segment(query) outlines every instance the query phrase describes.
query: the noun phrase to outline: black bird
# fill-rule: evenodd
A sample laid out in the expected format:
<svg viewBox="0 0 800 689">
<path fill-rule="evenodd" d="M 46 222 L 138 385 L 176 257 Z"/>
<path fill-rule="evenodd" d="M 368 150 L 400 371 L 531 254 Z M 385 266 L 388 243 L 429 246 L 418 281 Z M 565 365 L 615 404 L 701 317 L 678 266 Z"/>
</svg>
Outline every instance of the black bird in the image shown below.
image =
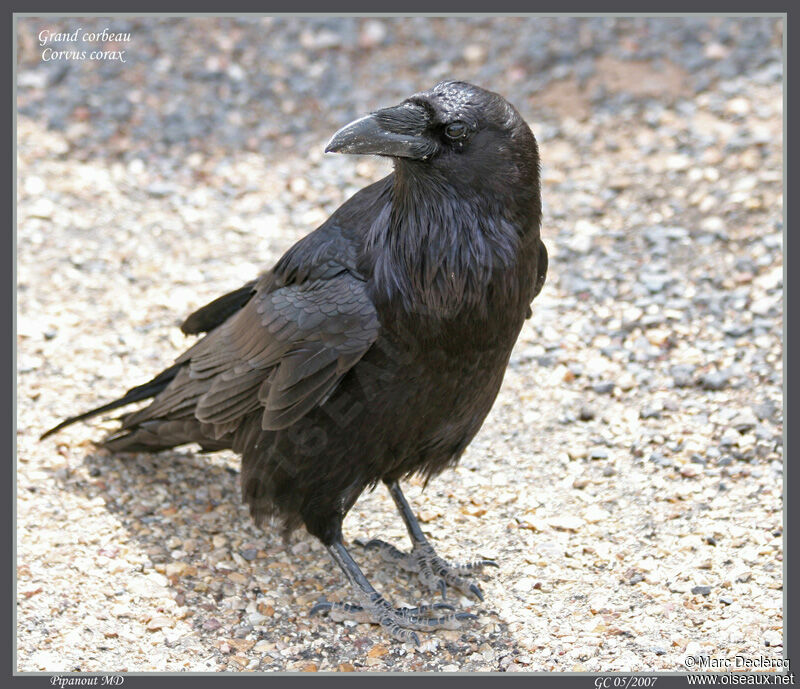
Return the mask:
<svg viewBox="0 0 800 689">
<path fill-rule="evenodd" d="M 109 451 L 154 452 L 194 442 L 207 451 L 231 449 L 242 456 L 241 489 L 254 521 L 262 525 L 275 516 L 288 531 L 302 524 L 323 543 L 351 585 L 356 603 L 321 603 L 311 611 L 327 610 L 337 620 L 349 618 L 381 624 L 397 639 L 419 643 L 414 631 L 456 627 L 468 615 L 445 604 L 395 609 L 370 584 L 342 542 L 342 520 L 364 490 L 385 482 L 407 527 L 413 547 L 409 555 L 378 539 L 365 544 L 402 568 L 416 572 L 427 587 L 445 596 L 448 585 L 482 600 L 480 589 L 460 576 L 491 561 L 452 566 L 438 557 L 423 533 L 398 483 L 414 473 L 429 479 L 455 464 L 482 424 L 498 394 L 514 343 L 546 276 L 548 254 L 540 238 L 541 209 L 538 147 L 532 132 L 516 110 L 500 95 L 463 82 L 445 82 L 344 126 L 331 138 L 325 152 L 389 156 L 395 164 L 393 173 L 356 193 L 317 229 L 295 244 L 268 273 L 191 314 L 181 326 L 185 334 L 206 334 L 158 376 L 112 403 L 62 422 L 44 436 L 74 422 L 147 398 L 150 405 L 121 416 L 121 427 L 101 442 Z"/>
</svg>

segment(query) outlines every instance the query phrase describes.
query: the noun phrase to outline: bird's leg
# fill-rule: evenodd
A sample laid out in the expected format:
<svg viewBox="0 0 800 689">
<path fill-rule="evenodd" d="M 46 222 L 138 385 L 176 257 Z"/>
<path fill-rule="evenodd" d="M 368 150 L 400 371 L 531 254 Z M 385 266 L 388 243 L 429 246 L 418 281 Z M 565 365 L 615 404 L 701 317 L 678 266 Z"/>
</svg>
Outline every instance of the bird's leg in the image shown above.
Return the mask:
<svg viewBox="0 0 800 689">
<path fill-rule="evenodd" d="M 386 484 L 394 500 L 406 526 L 413 545 L 411 553 L 404 553 L 385 541 L 374 539 L 366 543 L 358 542 L 367 549 L 377 549 L 384 560 L 391 562 L 408 571 L 416 572 L 424 585 L 433 592 L 439 591 L 445 599 L 448 586 L 454 587 L 466 595 L 470 595 L 482 601 L 483 597 L 482 591 L 476 584 L 465 579 L 461 576 L 486 566 L 499 566 L 492 560 L 480 560 L 459 564 L 451 564 L 439 557 L 423 533 L 418 521 L 403 494 L 397 480 Z"/>
<path fill-rule="evenodd" d="M 448 613 L 439 616 L 441 610 L 449 611 L 453 610 L 452 606 L 440 603 L 432 605 L 409 608 L 395 608 L 377 591 L 371 585 L 357 564 L 352 558 L 339 537 L 327 548 L 333 559 L 343 571 L 356 596 L 357 604 L 334 602 L 317 603 L 310 611 L 310 616 L 326 610 L 334 621 L 351 620 L 379 624 L 387 630 L 395 639 L 419 645 L 419 639 L 415 631 L 430 631 L 438 629 L 457 629 L 461 620 L 477 617 L 469 613 Z"/>
</svg>

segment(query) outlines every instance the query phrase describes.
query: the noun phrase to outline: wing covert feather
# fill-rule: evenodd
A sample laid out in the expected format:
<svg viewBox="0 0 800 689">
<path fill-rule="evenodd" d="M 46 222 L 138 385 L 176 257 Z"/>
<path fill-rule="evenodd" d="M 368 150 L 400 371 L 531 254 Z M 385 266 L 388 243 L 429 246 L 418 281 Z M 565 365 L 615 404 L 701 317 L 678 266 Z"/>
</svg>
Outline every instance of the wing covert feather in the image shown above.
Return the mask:
<svg viewBox="0 0 800 689">
<path fill-rule="evenodd" d="M 255 294 L 240 310 L 185 353 L 178 361 L 188 363 L 188 383 L 182 395 L 196 398 L 195 416 L 203 423 L 229 428 L 244 415 L 263 406 L 262 429 L 275 430 L 287 427 L 327 399 L 341 379 L 358 361 L 376 340 L 380 326 L 377 313 L 366 291 L 364 282 L 342 268 L 337 275 L 300 284 L 291 284 L 275 289 L 274 283 L 267 279 L 257 285 Z M 199 397 L 192 388 L 200 385 L 204 388 Z"/>
</svg>

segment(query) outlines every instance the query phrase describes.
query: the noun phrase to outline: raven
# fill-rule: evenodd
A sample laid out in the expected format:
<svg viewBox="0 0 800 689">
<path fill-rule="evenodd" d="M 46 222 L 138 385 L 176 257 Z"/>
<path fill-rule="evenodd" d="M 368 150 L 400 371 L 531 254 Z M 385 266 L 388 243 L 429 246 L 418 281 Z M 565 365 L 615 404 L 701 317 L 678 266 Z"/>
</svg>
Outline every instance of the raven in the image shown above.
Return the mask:
<svg viewBox="0 0 800 689">
<path fill-rule="evenodd" d="M 277 518 L 287 531 L 302 525 L 322 542 L 349 582 L 355 603 L 318 603 L 310 612 L 327 611 L 334 620 L 353 619 L 381 624 L 395 639 L 420 643 L 415 631 L 458 627 L 460 621 L 474 616 L 444 603 L 396 609 L 373 588 L 343 544 L 342 521 L 361 493 L 383 481 L 393 497 L 413 544 L 408 554 L 379 539 L 361 543 L 402 568 L 417 573 L 422 583 L 445 600 L 448 585 L 482 601 L 481 590 L 462 576 L 493 561 L 451 565 L 436 555 L 400 489 L 399 481 L 416 473 L 428 480 L 456 463 L 483 423 L 499 391 L 512 349 L 533 301 L 544 284 L 548 258 L 540 236 L 541 208 L 538 147 L 532 132 L 513 106 L 499 95 L 464 82 L 448 81 L 352 122 L 334 134 L 325 151 L 391 157 L 394 172 L 356 193 L 319 227 L 290 248 L 269 272 L 191 314 L 182 325 L 183 333 L 204 335 L 166 370 L 107 405 L 63 421 L 42 438 L 74 422 L 145 399 L 149 405 L 121 416 L 121 427 L 100 443 L 111 452 L 155 452 L 193 442 L 206 451 L 230 449 L 242 456 L 241 491 L 255 521 L 262 526 Z"/>
</svg>

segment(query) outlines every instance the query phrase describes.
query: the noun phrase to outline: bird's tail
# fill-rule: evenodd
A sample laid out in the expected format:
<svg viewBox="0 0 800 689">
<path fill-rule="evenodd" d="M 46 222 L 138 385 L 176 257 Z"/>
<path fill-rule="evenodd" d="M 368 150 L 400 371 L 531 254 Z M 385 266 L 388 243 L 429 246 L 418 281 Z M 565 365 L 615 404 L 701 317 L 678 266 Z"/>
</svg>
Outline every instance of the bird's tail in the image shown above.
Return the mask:
<svg viewBox="0 0 800 689">
<path fill-rule="evenodd" d="M 136 402 L 154 397 L 166 388 L 177 374 L 183 363 L 176 363 L 145 384 L 133 388 L 127 391 L 123 397 L 94 409 L 66 419 L 40 436 L 40 441 L 72 424 L 127 405 Z"/>
</svg>

